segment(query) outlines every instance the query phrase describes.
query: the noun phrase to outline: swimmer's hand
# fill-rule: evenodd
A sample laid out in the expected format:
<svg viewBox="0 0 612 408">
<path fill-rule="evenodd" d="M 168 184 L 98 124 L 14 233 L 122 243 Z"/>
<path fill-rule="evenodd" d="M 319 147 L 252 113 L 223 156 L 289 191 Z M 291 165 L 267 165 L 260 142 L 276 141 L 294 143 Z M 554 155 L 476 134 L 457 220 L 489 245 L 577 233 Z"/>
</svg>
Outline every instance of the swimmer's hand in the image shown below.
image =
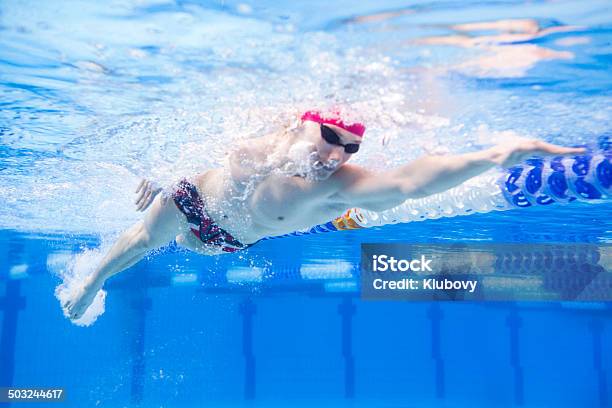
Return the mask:
<svg viewBox="0 0 612 408">
<path fill-rule="evenodd" d="M 157 184 L 151 181 L 146 179 L 142 179 L 138 187 L 134 193 L 138 195 L 135 201 L 136 209 L 138 211 L 144 212 L 151 204 L 155 198 L 162 190 Z"/>
<path fill-rule="evenodd" d="M 65 315 L 72 320 L 77 320 L 81 318 L 92 303 L 98 292 L 103 286 L 99 284 L 96 284 L 89 279 L 88 278 L 87 282 L 77 289 L 75 291 L 69 299 L 65 301 L 62 305 Z"/>
<path fill-rule="evenodd" d="M 537 139 L 515 138 L 511 140 L 498 145 L 490 149 L 491 153 L 491 160 L 495 163 L 504 167 L 511 167 L 516 165 L 533 156 L 542 155 L 565 155 L 582 154 L 586 152 L 586 148 L 581 148 L 565 147 L 548 143 Z"/>
</svg>

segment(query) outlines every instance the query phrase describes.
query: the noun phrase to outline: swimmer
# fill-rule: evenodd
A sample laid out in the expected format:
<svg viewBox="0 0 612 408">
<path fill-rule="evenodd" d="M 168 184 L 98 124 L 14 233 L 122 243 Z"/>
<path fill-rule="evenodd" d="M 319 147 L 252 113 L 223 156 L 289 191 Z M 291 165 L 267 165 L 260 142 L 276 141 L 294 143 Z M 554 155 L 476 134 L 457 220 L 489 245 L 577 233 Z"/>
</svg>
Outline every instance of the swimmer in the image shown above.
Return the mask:
<svg viewBox="0 0 612 408">
<path fill-rule="evenodd" d="M 399 205 L 408 199 L 421 198 L 447 190 L 498 165 L 506 167 L 512 166 L 533 155 L 567 155 L 584 153 L 584 149 L 563 147 L 537 140 L 520 138 L 479 151 L 456 155 L 437 156 L 427 155 L 401 166 L 380 172 L 375 172 L 347 162 L 360 150 L 366 127 L 337 112 L 308 111 L 290 127 L 278 133 L 247 140 L 232 148 L 223 166 L 181 181 L 170 189 L 163 191 L 144 179 L 137 189 L 136 210 L 147 211 L 143 219 L 122 233 L 93 272 L 63 306 L 68 317 L 74 320 L 81 318 L 107 279 L 137 263 L 149 252 L 175 240 L 182 247 L 202 254 L 211 255 L 236 252 L 252 246 L 264 237 L 281 235 L 326 222 L 353 207 L 381 212 Z"/>
</svg>

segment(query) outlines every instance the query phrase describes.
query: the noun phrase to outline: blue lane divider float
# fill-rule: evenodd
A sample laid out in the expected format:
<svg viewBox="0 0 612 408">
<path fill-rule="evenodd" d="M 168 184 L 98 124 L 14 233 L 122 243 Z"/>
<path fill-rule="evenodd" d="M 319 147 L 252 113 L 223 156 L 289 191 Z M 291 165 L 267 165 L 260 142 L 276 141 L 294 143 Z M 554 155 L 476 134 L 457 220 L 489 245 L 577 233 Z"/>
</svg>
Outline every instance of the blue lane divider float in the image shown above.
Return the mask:
<svg viewBox="0 0 612 408">
<path fill-rule="evenodd" d="M 565 158 L 557 157 L 551 160 L 536 159 L 528 161 L 526 165 L 510 168 L 502 187 L 505 195 L 509 203 L 520 208 L 536 205 L 549 205 L 556 202 L 567 203 L 575 200 L 584 201 L 590 201 L 610 198 L 610 187 L 612 183 L 612 166 L 610 158 L 603 155 L 594 156 L 577 156 L 573 158 Z"/>
</svg>

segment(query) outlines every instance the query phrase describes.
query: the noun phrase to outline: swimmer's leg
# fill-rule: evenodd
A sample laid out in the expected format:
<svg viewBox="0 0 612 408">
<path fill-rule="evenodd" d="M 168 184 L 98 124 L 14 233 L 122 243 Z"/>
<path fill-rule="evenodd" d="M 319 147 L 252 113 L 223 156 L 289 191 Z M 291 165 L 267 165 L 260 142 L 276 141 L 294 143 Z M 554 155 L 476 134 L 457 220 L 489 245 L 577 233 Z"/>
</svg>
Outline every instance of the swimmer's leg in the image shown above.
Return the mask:
<svg viewBox="0 0 612 408">
<path fill-rule="evenodd" d="M 71 319 L 79 319 L 91 304 L 97 293 L 103 286 L 106 279 L 132 266 L 144 257 L 147 253 L 164 245 L 171 241 L 176 235 L 188 230 L 188 225 L 184 216 L 176 207 L 172 199 L 160 193 L 155 199 L 144 219 L 122 233 L 92 274 L 85 279 L 82 289 L 77 292 L 74 298 L 67 301 L 64 305 Z"/>
</svg>

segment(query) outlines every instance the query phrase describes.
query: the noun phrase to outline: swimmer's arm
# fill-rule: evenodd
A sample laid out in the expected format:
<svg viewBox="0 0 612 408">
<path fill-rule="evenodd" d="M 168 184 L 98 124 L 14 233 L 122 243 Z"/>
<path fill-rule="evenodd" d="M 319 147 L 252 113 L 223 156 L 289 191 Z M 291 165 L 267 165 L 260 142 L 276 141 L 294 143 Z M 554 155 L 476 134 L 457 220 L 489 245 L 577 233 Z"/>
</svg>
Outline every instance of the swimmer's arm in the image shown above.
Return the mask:
<svg viewBox="0 0 612 408">
<path fill-rule="evenodd" d="M 346 166 L 338 172 L 341 187 L 333 198 L 345 203 L 350 207 L 357 207 L 377 211 L 393 208 L 408 199 L 420 198 L 445 191 L 461 184 L 471 178 L 483 173 L 496 165 L 510 167 L 534 155 L 563 155 L 584 153 L 584 148 L 570 148 L 559 146 L 536 140 L 519 138 L 508 143 L 498 145 L 485 150 L 457 155 L 439 156 L 424 156 L 402 166 L 377 174 L 355 166 Z"/>
</svg>

